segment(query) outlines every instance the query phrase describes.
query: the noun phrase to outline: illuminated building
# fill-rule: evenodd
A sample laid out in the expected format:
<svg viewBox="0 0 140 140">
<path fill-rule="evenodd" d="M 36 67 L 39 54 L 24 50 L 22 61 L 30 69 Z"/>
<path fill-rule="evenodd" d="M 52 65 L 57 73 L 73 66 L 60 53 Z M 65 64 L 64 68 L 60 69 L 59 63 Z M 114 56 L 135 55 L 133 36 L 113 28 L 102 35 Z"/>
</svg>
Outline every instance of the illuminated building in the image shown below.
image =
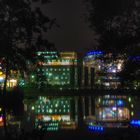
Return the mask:
<svg viewBox="0 0 140 140">
<path fill-rule="evenodd" d="M 18 71 L 10 70 L 10 77 L 8 77 L 7 83 L 7 87 L 10 88 L 17 86 L 18 82 L 19 75 Z M 2 66 L 0 62 L 0 86 L 3 87 L 5 78 L 5 70 Z"/>
<path fill-rule="evenodd" d="M 91 88 L 118 88 L 120 85 L 121 84 L 120 79 L 117 75 L 117 73 L 121 71 L 123 67 L 124 59 L 123 60 L 121 56 L 119 56 L 115 58 L 114 59 L 112 54 L 105 54 L 101 51 L 91 51 L 93 52 L 88 52 L 84 58 L 83 63 L 83 85 L 87 86 Z"/>
<path fill-rule="evenodd" d="M 132 101 L 131 97 L 116 95 L 106 95 L 104 96 L 100 96 L 97 98 L 96 99 L 95 105 L 96 105 L 95 109 L 95 113 L 96 119 L 98 122 L 102 122 L 107 123 L 107 122 L 112 123 L 118 122 L 116 123 L 123 122 L 128 122 L 133 118 L 134 114 L 132 106 Z"/>
<path fill-rule="evenodd" d="M 83 60 L 83 64 L 82 79 L 82 86 L 84 87 L 93 88 L 95 85 L 95 81 L 97 84 L 98 80 L 95 77 L 95 75 L 96 71 L 101 69 L 101 65 L 103 64 L 101 57 L 103 56 L 103 52 L 98 50 L 94 51 L 92 51 L 87 53 Z"/>
<path fill-rule="evenodd" d="M 71 98 L 65 98 L 61 97 L 57 98 L 53 97 L 54 98 L 49 98 L 40 96 L 36 102 L 34 104 L 30 105 L 30 111 L 32 111 L 34 113 L 35 117 L 35 127 L 41 129 L 43 129 L 49 131 L 55 131 L 59 129 L 75 129 L 76 127 L 76 126 L 73 120 L 71 105 Z"/>
<path fill-rule="evenodd" d="M 37 62 L 38 64 L 36 70 L 37 68 L 36 80 L 39 82 L 45 84 L 43 85 L 48 85 L 48 87 L 67 87 L 72 88 L 77 86 L 77 54 L 74 52 L 60 52 L 58 55 L 58 52 L 52 51 L 53 52 L 47 51 L 49 52 L 37 52 L 38 62 Z M 35 76 L 32 75 L 31 79 L 35 80 Z"/>
</svg>

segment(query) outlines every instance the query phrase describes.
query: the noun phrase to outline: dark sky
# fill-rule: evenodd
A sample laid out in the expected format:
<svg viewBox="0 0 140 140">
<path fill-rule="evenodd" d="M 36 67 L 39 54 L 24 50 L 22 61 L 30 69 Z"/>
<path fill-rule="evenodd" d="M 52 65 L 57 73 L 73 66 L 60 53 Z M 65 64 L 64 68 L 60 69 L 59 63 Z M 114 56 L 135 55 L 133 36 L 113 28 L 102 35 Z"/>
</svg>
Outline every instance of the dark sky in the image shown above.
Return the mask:
<svg viewBox="0 0 140 140">
<path fill-rule="evenodd" d="M 49 40 L 54 43 L 55 43 L 55 45 L 58 50 L 71 51 L 85 52 L 94 45 L 94 32 L 89 29 L 88 25 L 85 21 L 85 19 L 84 15 L 86 14 L 86 10 L 85 6 L 82 1 L 83 0 L 51 0 L 51 3 L 47 4 L 47 6 L 43 6 L 43 11 L 51 18 L 56 18 L 57 23 L 60 25 L 60 28 L 55 28 L 49 31 L 47 35 L 48 40 Z"/>
</svg>

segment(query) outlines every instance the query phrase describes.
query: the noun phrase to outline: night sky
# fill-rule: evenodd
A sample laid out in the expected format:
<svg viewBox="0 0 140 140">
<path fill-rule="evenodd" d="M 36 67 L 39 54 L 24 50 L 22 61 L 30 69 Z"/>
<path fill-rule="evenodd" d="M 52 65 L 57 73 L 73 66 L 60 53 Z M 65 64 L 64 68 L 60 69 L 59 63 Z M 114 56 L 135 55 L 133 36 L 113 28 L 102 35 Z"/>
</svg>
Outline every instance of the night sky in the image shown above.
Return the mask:
<svg viewBox="0 0 140 140">
<path fill-rule="evenodd" d="M 60 28 L 54 28 L 48 32 L 47 36 L 46 37 L 48 40 L 54 43 L 56 48 L 60 51 L 76 51 L 82 53 L 83 53 L 89 50 L 89 48 L 92 48 L 97 45 L 96 44 L 94 40 L 94 32 L 88 27 L 88 23 L 86 20 L 85 15 L 87 14 L 85 6 L 85 4 L 83 4 L 82 0 L 51 0 L 51 3 L 47 4 L 45 7 L 45 4 L 42 8 L 44 13 L 48 15 L 51 18 L 56 18 L 57 24 L 61 25 L 60 26 Z"/>
</svg>

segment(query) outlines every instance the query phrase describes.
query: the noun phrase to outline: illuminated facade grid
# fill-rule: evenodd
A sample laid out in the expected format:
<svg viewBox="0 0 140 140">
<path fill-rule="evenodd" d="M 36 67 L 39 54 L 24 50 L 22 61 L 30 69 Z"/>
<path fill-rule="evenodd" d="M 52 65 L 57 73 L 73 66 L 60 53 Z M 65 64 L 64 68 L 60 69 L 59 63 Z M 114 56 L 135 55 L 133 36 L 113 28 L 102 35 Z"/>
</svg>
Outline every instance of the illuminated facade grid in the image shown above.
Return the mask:
<svg viewBox="0 0 140 140">
<path fill-rule="evenodd" d="M 60 52 L 59 54 L 56 52 L 38 52 L 37 55 L 38 55 L 38 59 L 37 74 L 38 78 L 42 76 L 44 76 L 44 83 L 50 86 L 69 87 L 76 87 L 77 85 L 77 56 L 75 52 Z M 38 79 L 37 81 L 39 81 Z"/>
<path fill-rule="evenodd" d="M 30 105 L 30 110 L 35 116 L 35 127 L 41 129 L 43 129 L 49 131 L 55 131 L 59 129 L 68 128 L 74 129 L 75 127 L 72 115 L 71 102 L 71 98 L 65 98 L 61 97 L 57 98 L 49 98 L 41 96 L 39 96 L 38 100 L 34 103 Z M 71 123 L 71 128 L 70 126 Z"/>
</svg>

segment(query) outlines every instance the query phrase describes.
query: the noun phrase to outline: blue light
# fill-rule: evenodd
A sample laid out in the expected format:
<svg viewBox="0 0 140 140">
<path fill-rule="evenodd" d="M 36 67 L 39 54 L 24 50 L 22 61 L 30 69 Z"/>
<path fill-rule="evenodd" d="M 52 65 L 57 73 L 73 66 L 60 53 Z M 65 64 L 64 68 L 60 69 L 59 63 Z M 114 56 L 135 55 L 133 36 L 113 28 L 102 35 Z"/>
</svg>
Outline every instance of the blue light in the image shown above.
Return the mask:
<svg viewBox="0 0 140 140">
<path fill-rule="evenodd" d="M 104 53 L 102 51 L 96 50 L 97 51 L 92 51 L 87 53 L 86 55 L 102 55 Z"/>
<path fill-rule="evenodd" d="M 125 103 L 121 100 L 118 100 L 117 103 L 118 106 L 123 106 L 124 104 Z"/>
<path fill-rule="evenodd" d="M 96 125 L 95 127 L 94 127 L 96 131 L 97 129 Z"/>
<path fill-rule="evenodd" d="M 129 123 L 132 125 L 140 127 L 140 120 L 133 120 Z"/>
<path fill-rule="evenodd" d="M 136 61 L 140 61 L 140 56 L 130 56 L 129 59 L 130 60 Z"/>
<path fill-rule="evenodd" d="M 97 126 L 93 126 L 89 125 L 88 128 L 90 130 L 94 132 L 103 132 L 103 130 L 104 130 L 102 126 L 98 126 L 97 124 Z"/>
<path fill-rule="evenodd" d="M 103 131 L 103 127 L 101 127 L 101 131 Z"/>
</svg>

